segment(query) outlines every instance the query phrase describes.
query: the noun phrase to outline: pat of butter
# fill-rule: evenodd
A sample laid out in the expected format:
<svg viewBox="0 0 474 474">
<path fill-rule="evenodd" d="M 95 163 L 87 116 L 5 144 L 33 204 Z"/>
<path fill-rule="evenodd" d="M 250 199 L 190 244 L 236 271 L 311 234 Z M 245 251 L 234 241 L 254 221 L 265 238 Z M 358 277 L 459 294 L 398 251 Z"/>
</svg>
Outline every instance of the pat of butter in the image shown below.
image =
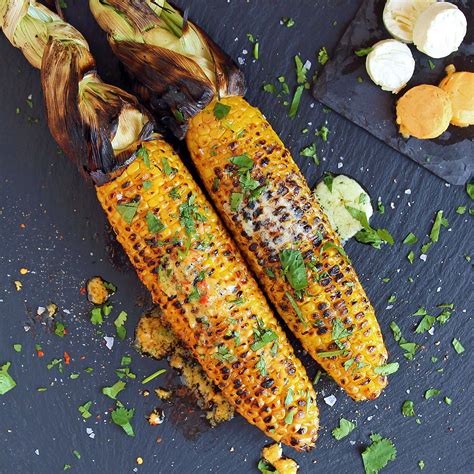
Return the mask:
<svg viewBox="0 0 474 474">
<path fill-rule="evenodd" d="M 429 6 L 417 19 L 413 32 L 413 41 L 418 50 L 433 58 L 442 58 L 447 56 L 453 52 L 457 51 L 465 36 L 467 31 L 467 21 L 465 16 L 457 6 L 447 2 L 438 2 Z"/>
</svg>

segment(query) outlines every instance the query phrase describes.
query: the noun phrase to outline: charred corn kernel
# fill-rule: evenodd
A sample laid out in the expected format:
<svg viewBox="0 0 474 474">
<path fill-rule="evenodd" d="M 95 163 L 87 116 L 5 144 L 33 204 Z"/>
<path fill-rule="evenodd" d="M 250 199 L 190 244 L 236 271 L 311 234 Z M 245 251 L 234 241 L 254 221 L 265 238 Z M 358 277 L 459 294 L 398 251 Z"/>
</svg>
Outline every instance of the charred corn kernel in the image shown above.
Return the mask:
<svg viewBox="0 0 474 474">
<path fill-rule="evenodd" d="M 262 457 L 266 460 L 271 464 L 272 464 L 276 461 L 282 457 L 282 449 L 280 444 L 278 443 L 273 443 L 273 444 L 266 446 L 262 449 Z"/>
<path fill-rule="evenodd" d="M 141 279 L 163 311 L 163 319 L 191 351 L 208 376 L 241 415 L 264 431 L 270 437 L 301 450 L 307 450 L 314 446 L 318 425 L 318 412 L 315 401 L 315 393 L 300 362 L 296 357 L 289 343 L 235 245 L 228 235 L 217 216 L 172 148 L 159 138 L 144 143 L 138 157 L 115 179 L 97 188 L 98 198 L 109 220 Z M 290 389 L 293 394 L 289 403 L 287 395 Z"/>
<path fill-rule="evenodd" d="M 313 358 L 356 400 L 375 399 L 387 384 L 387 378 L 373 370 L 387 361 L 387 353 L 374 311 L 354 271 L 325 215 L 315 200 L 291 155 L 260 111 L 247 103 L 241 96 L 223 98 L 220 102 L 231 108 L 223 119 L 216 118 L 214 101 L 190 120 L 186 141 L 194 162 L 214 203 L 262 285 L 268 296 L 290 328 Z"/>
<path fill-rule="evenodd" d="M 288 458 L 280 458 L 273 463 L 273 465 L 279 474 L 296 474 L 298 471 L 298 465 L 296 461 L 292 459 Z"/>
</svg>

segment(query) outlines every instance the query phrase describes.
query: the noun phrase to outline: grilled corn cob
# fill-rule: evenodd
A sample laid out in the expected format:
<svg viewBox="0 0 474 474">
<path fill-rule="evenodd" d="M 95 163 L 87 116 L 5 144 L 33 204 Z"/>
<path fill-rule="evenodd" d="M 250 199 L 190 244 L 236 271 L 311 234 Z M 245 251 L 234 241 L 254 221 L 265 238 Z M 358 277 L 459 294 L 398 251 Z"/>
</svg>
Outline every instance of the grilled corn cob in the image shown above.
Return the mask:
<svg viewBox="0 0 474 474">
<path fill-rule="evenodd" d="M 215 205 L 270 299 L 290 328 L 311 355 L 354 400 L 376 399 L 387 384 L 384 366 L 387 359 L 387 353 L 374 311 L 337 237 L 288 151 L 261 113 L 242 98 L 245 89 L 242 76 L 233 62 L 192 22 L 184 21 L 179 12 L 167 2 L 108 0 L 107 4 L 98 0 L 90 0 L 91 9 L 98 22 L 109 34 L 109 41 L 114 51 L 134 76 L 142 99 L 180 136 L 186 133 L 186 141 L 195 165 Z"/>
<path fill-rule="evenodd" d="M 317 436 L 318 416 L 314 390 L 261 292 L 219 219 L 173 149 L 154 130 L 154 124 L 135 98 L 116 88 L 103 83 L 96 74 L 94 61 L 82 36 L 50 11 L 33 0 L 10 0 L 1 4 L 1 26 L 12 44 L 22 49 L 32 64 L 41 69 L 49 123 L 53 135 L 65 150 L 94 179 L 98 198 L 110 222 L 142 281 L 163 310 L 163 318 L 200 363 L 208 376 L 240 414 L 271 437 L 302 451 L 313 448 Z"/>
</svg>

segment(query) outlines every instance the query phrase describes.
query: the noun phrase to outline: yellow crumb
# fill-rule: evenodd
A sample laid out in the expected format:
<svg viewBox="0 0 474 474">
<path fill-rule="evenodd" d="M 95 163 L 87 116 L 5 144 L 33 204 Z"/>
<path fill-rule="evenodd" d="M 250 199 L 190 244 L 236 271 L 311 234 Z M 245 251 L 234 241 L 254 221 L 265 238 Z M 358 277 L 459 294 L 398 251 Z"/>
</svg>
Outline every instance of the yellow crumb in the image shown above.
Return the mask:
<svg viewBox="0 0 474 474">
<path fill-rule="evenodd" d="M 274 464 L 274 462 L 281 458 L 282 454 L 282 449 L 280 444 L 278 443 L 273 443 L 273 444 L 266 446 L 262 449 L 262 457 L 269 462 L 269 463 Z"/>
<path fill-rule="evenodd" d="M 143 464 L 143 462 L 144 462 L 142 457 L 137 457 L 136 459 L 136 463 L 139 465 Z"/>
<path fill-rule="evenodd" d="M 30 271 L 26 268 L 21 268 L 20 270 L 20 274 L 25 275 Z"/>
<path fill-rule="evenodd" d="M 20 291 L 21 290 L 23 285 L 22 286 L 22 282 L 21 282 L 17 280 L 15 281 L 14 282 L 16 290 L 16 291 Z"/>
<path fill-rule="evenodd" d="M 52 318 L 54 317 L 57 311 L 58 307 L 55 303 L 49 303 L 46 307 L 47 313 L 48 311 L 48 316 Z"/>
<path fill-rule="evenodd" d="M 155 389 L 155 392 L 158 397 L 163 400 L 166 400 L 170 398 L 172 394 L 172 392 L 171 391 L 160 387 L 160 388 Z"/>
<path fill-rule="evenodd" d="M 273 465 L 277 470 L 279 474 L 296 474 L 298 471 L 299 466 L 298 465 L 293 459 L 287 458 L 282 458 L 274 462 Z"/>
<path fill-rule="evenodd" d="M 90 302 L 94 304 L 99 305 L 105 304 L 108 299 L 114 292 L 110 289 L 111 285 L 106 282 L 103 278 L 99 276 L 95 276 L 88 280 L 86 285 L 87 291 L 87 296 Z"/>
</svg>

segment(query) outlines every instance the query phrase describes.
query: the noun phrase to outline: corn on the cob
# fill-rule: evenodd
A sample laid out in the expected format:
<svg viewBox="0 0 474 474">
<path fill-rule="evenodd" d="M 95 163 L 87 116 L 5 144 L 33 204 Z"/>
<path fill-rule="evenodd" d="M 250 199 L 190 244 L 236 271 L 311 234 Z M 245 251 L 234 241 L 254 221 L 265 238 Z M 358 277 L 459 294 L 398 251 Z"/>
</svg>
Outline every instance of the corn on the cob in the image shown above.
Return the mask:
<svg viewBox="0 0 474 474">
<path fill-rule="evenodd" d="M 109 0 L 106 5 L 98 0 L 90 0 L 91 9 L 99 23 L 109 34 L 109 40 L 114 51 L 136 78 L 138 91 L 157 114 L 164 114 L 165 120 L 179 134 L 187 130 L 186 141 L 193 160 L 214 203 L 277 310 L 314 359 L 356 400 L 375 399 L 388 383 L 382 367 L 387 359 L 387 353 L 373 309 L 337 237 L 288 151 L 261 113 L 242 98 L 244 88 L 243 81 L 233 62 L 194 24 L 181 18 L 178 10 L 165 1 L 153 2 L 146 0 L 134 4 L 121 0 Z M 170 14 L 178 30 L 169 27 Z M 207 62 L 218 57 L 212 69 Z M 120 22 L 120 32 L 115 32 L 116 22 Z"/>
<path fill-rule="evenodd" d="M 32 0 L 10 0 L 2 6 L 1 25 L 11 42 L 27 52 L 32 64 L 42 68 L 42 79 L 50 127 L 55 138 L 95 181 L 98 199 L 140 278 L 163 310 L 163 317 L 199 361 L 208 376 L 241 415 L 272 438 L 301 450 L 312 449 L 317 436 L 318 416 L 314 390 L 261 292 L 219 219 L 173 149 L 153 130 L 154 124 L 133 96 L 102 82 L 95 73 L 95 64 L 83 37 L 58 17 Z"/>
</svg>

